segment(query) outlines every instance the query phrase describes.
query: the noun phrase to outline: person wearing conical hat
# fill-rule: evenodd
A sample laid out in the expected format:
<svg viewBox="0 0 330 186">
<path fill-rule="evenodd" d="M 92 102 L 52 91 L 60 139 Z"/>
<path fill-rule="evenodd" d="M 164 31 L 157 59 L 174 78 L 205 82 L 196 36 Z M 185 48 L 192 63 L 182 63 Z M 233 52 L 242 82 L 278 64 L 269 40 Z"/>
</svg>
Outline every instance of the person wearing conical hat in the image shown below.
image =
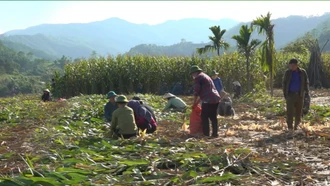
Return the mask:
<svg viewBox="0 0 330 186">
<path fill-rule="evenodd" d="M 113 113 L 118 107 L 115 101 L 115 99 L 117 95 L 114 91 L 109 91 L 107 94 L 106 98 L 109 100 L 104 107 L 104 115 L 107 122 L 111 122 L 112 120 L 112 115 Z"/>
<path fill-rule="evenodd" d="M 125 139 L 137 136 L 137 126 L 135 122 L 134 113 L 133 109 L 127 106 L 128 100 L 125 95 L 120 95 L 116 98 L 116 102 L 118 105 L 118 109 L 116 109 L 113 113 L 112 117 L 112 121 L 110 129 L 110 137 L 122 137 Z"/>
<path fill-rule="evenodd" d="M 194 80 L 194 100 L 193 107 L 194 107 L 199 104 L 200 101 L 202 101 L 202 109 L 201 116 L 203 128 L 203 132 L 205 136 L 210 136 L 209 120 L 211 120 L 212 124 L 212 137 L 218 137 L 218 129 L 217 110 L 219 103 L 220 99 L 220 95 L 216 89 L 212 80 L 209 76 L 202 72 L 202 69 L 197 66 L 198 65 L 193 65 L 190 69 L 190 74 Z"/>
<path fill-rule="evenodd" d="M 163 112 L 168 110 L 173 109 L 173 111 L 177 111 L 181 112 L 185 111 L 185 110 L 187 106 L 185 102 L 180 98 L 170 93 L 166 93 L 164 96 L 164 98 L 168 101 L 164 109 L 163 108 Z"/>
<path fill-rule="evenodd" d="M 221 80 L 218 76 L 218 71 L 217 73 L 214 69 L 211 74 L 212 79 L 215 86 L 219 94 L 220 94 L 220 93 L 223 89 L 223 85 Z"/>
<path fill-rule="evenodd" d="M 49 89 L 45 89 L 44 91 L 41 99 L 43 100 L 41 101 L 48 102 L 46 101 L 51 101 L 52 100 Z"/>
</svg>

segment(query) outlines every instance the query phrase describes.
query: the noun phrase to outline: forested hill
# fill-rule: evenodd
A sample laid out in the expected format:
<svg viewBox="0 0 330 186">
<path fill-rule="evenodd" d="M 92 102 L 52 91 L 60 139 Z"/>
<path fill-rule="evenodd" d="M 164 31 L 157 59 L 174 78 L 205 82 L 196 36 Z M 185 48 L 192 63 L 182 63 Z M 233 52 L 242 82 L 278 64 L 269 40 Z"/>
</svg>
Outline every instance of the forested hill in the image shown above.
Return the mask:
<svg viewBox="0 0 330 186">
<path fill-rule="evenodd" d="M 238 24 L 240 22 L 230 19 L 212 20 L 195 18 L 172 21 L 168 21 L 158 25 L 136 24 L 117 18 L 112 18 L 102 21 L 80 24 L 75 23 L 69 24 L 45 24 L 32 27 L 22 30 L 16 30 L 5 33 L 6 37 L 2 39 L 20 43 L 32 48 L 44 51 L 49 54 L 58 57 L 65 55 L 73 58 L 84 57 L 88 57 L 94 50 L 100 55 L 125 53 L 131 48 L 140 44 L 149 44 L 170 45 L 178 42 L 183 38 L 195 42 L 207 41 L 208 27 L 215 25 L 222 25 L 223 28 L 229 29 Z"/>
<path fill-rule="evenodd" d="M 49 82 L 55 70 L 59 70 L 63 67 L 65 63 L 69 61 L 66 57 L 55 61 L 54 62 L 49 60 L 38 58 L 31 53 L 25 53 L 21 51 L 18 52 L 14 50 L 7 47 L 0 41 L 0 97 L 5 96 L 9 96 L 20 93 L 32 93 L 41 92 L 42 88 L 46 88 L 44 87 L 47 86 L 40 81 L 44 81 Z"/>
<path fill-rule="evenodd" d="M 291 44 L 299 40 L 299 44 L 301 40 L 307 33 L 319 40 L 320 45 L 321 49 L 330 37 L 330 14 L 326 14 L 323 16 L 319 17 L 303 18 L 299 16 L 292 16 L 287 18 L 275 19 L 274 22 L 275 41 L 276 49 L 278 50 L 284 48 L 286 45 L 295 46 Z M 152 45 L 145 45 L 147 44 L 138 45 L 130 49 L 128 53 L 133 55 L 138 54 L 163 55 L 174 56 L 181 55 L 185 56 L 189 56 L 196 53 L 196 49 L 212 43 L 197 43 L 189 42 L 182 40 L 181 42 L 173 45 L 168 46 Z M 232 45 L 228 51 L 229 52 L 235 50 L 236 46 L 235 41 L 231 37 L 235 32 L 233 31 L 237 29 L 236 34 L 238 34 L 238 28 L 237 26 L 232 29 L 228 30 L 224 35 L 224 40 Z M 294 22 L 296 23 L 291 26 L 294 31 L 290 30 L 284 31 L 284 28 Z M 330 51 L 330 42 L 324 48 L 323 52 L 327 52 Z M 252 38 L 264 39 L 260 36 L 255 31 Z M 310 29 L 305 25 L 308 25 L 314 27 L 314 29 Z M 302 24 L 303 20 L 307 20 L 306 24 Z M 212 35 L 211 31 L 209 31 L 209 35 Z M 289 43 L 291 37 L 293 40 Z M 220 51 L 223 53 L 223 50 Z M 315 22 L 311 21 L 314 20 Z M 215 53 L 211 54 L 214 55 Z"/>
<path fill-rule="evenodd" d="M 5 33 L 6 37 L 1 37 L 0 39 L 4 41 L 6 46 L 16 49 L 8 44 L 9 41 L 21 44 L 34 50 L 35 55 L 42 56 L 39 51 L 43 51 L 47 55 L 59 58 L 63 55 L 74 58 L 85 57 L 89 57 L 93 51 L 101 55 L 125 53 L 134 53 L 142 51 L 141 53 L 175 55 L 190 55 L 194 52 L 196 47 L 209 42 L 208 36 L 212 34 L 208 28 L 215 25 L 220 25 L 222 29 L 228 30 L 223 38 L 233 46 L 231 47 L 236 47 L 235 41 L 230 38 L 238 33 L 241 25 L 251 23 L 240 23 L 236 21 L 228 19 L 224 19 L 216 21 L 205 19 L 186 19 L 175 21 L 168 21 L 159 25 L 134 24 L 118 18 L 111 18 L 103 21 L 94 22 L 83 24 L 45 24 L 32 27 L 22 30 L 16 30 Z M 324 15 L 311 17 L 297 16 L 292 16 L 272 20 L 275 25 L 275 44 L 277 49 L 281 48 L 313 29 L 323 22 L 330 18 L 329 13 Z M 253 37 L 262 39 L 263 37 L 254 32 Z M 189 42 L 180 42 L 182 39 Z"/>
</svg>

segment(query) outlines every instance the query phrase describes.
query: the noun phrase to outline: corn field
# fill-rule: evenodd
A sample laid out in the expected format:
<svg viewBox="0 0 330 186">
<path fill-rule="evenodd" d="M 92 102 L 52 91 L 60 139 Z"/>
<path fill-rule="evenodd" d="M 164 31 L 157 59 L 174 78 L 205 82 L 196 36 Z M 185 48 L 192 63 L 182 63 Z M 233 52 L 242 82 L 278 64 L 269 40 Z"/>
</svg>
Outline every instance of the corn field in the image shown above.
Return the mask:
<svg viewBox="0 0 330 186">
<path fill-rule="evenodd" d="M 191 91 L 193 80 L 189 74 L 190 66 L 194 65 L 198 65 L 208 74 L 213 70 L 217 70 L 227 91 L 231 91 L 231 85 L 233 81 L 240 81 L 244 90 L 246 83 L 246 78 L 245 57 L 237 52 L 211 58 L 202 58 L 197 56 L 187 57 L 168 57 L 164 56 L 160 57 L 146 56 L 141 55 L 137 56 L 119 55 L 115 57 L 111 56 L 85 59 L 78 62 L 67 64 L 64 68 L 63 75 L 56 71 L 55 75 L 56 87 L 55 91 L 58 96 L 65 97 L 70 97 L 82 94 L 104 94 L 111 90 L 125 94 L 133 93 L 137 88 L 142 87 L 143 93 L 162 94 L 167 91 L 170 91 L 175 83 L 180 82 L 183 86 L 184 91 L 187 95 Z M 302 63 L 302 67 L 306 68 L 309 60 L 309 56 L 301 56 L 291 53 L 277 53 L 276 57 L 277 65 L 277 72 L 275 76 L 274 83 L 275 87 L 280 87 L 282 78 L 284 71 L 287 67 L 288 60 L 294 57 L 299 59 Z M 252 87 L 263 82 L 267 79 L 260 65 L 259 56 L 253 56 L 251 60 L 251 74 Z M 328 73 L 330 70 L 330 64 L 329 66 L 330 55 L 324 53 L 323 57 Z"/>
</svg>

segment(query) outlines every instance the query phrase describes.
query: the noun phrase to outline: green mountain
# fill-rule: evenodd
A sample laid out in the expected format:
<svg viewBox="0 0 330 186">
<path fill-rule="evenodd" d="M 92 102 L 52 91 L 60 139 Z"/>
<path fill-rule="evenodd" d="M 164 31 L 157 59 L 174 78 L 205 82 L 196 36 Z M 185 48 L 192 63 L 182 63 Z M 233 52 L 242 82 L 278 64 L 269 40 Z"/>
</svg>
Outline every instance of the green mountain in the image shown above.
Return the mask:
<svg viewBox="0 0 330 186">
<path fill-rule="evenodd" d="M 73 23 L 75 24 L 45 24 L 32 27 L 22 30 L 16 30 L 5 33 L 5 38 L 11 41 L 21 43 L 29 47 L 41 50 L 58 57 L 62 55 L 66 55 L 74 58 L 79 57 L 89 57 L 93 50 L 102 55 L 109 54 L 117 54 L 127 52 L 130 48 L 140 44 L 148 43 L 152 44 L 169 45 L 177 42 L 184 38 L 195 42 L 199 42 L 205 40 L 205 36 L 208 32 L 207 28 L 213 25 L 219 24 L 228 29 L 240 23 L 236 21 L 228 19 L 224 19 L 216 21 L 205 19 L 186 19 L 175 21 L 168 21 L 164 23 L 156 25 L 138 24 L 134 24 L 118 18 L 113 18 L 102 21 L 94 22 L 83 24 Z"/>
<path fill-rule="evenodd" d="M 321 47 L 323 46 L 328 39 L 330 39 L 330 14 L 324 14 L 323 16 L 315 17 L 289 16 L 291 17 L 277 19 L 273 20 L 274 26 L 276 48 L 280 49 L 302 37 L 307 33 L 311 32 L 313 36 L 319 39 Z M 196 48 L 202 47 L 210 43 L 204 43 L 183 42 L 169 46 L 151 45 L 138 45 L 132 48 L 128 53 L 133 55 L 136 54 L 164 55 L 173 56 L 179 55 L 178 53 L 185 56 L 189 56 L 196 52 Z M 224 36 L 224 40 L 231 44 L 231 48 L 229 51 L 235 50 L 236 45 L 235 40 L 231 39 L 232 35 L 238 34 L 240 27 L 244 24 L 251 24 L 250 23 L 241 23 L 231 29 L 227 30 Z M 252 37 L 264 40 L 265 37 L 257 33 L 257 30 L 255 30 Z M 324 51 L 330 51 L 330 42 L 324 49 Z M 208 35 L 212 35 L 211 31 L 209 31 Z"/>
<path fill-rule="evenodd" d="M 274 30 L 275 48 L 279 49 L 283 47 L 289 43 L 304 35 L 311 30 L 317 27 L 317 26 L 330 18 L 330 13 L 327 13 L 321 16 L 312 16 L 308 17 L 300 16 L 291 16 L 284 18 L 280 18 L 272 20 L 273 24 L 275 25 Z M 235 45 L 235 41 L 231 37 L 238 34 L 240 27 L 244 24 L 251 25 L 251 21 L 246 23 L 241 23 L 231 29 L 224 35 L 224 39 L 232 45 Z M 255 30 L 251 37 L 264 40 L 265 36 L 257 34 L 257 30 Z"/>
<path fill-rule="evenodd" d="M 2 36 L 0 36 L 0 40 L 4 46 L 5 46 L 10 49 L 12 49 L 16 51 L 21 51 L 28 54 L 29 53 L 33 54 L 34 56 L 38 58 L 42 58 L 52 60 L 54 60 L 58 57 L 48 54 L 47 52 L 40 50 L 32 48 L 20 43 L 12 41 L 8 39 L 6 39 Z"/>
<path fill-rule="evenodd" d="M 208 36 L 212 34 L 208 27 L 215 25 L 220 25 L 222 29 L 228 29 L 223 38 L 231 44 L 232 48 L 236 47 L 236 43 L 231 37 L 239 33 L 240 26 L 247 23 L 239 23 L 236 21 L 228 19 L 224 19 L 216 21 L 205 19 L 200 19 L 194 18 L 175 21 L 168 21 L 159 25 L 134 24 L 118 18 L 111 18 L 106 20 L 82 24 L 78 23 L 68 24 L 45 24 L 32 27 L 22 30 L 15 30 L 7 32 L 0 39 L 5 42 L 12 42 L 22 44 L 35 50 L 42 51 L 51 56 L 60 57 L 63 55 L 75 58 L 90 56 L 94 50 L 101 55 L 109 54 L 114 55 L 127 52 L 131 54 L 141 53 L 175 55 L 190 55 L 195 52 L 195 48 L 203 46 L 209 41 Z M 330 18 L 330 14 L 323 14 L 325 15 L 308 17 L 300 16 L 290 16 L 285 18 L 273 19 L 274 27 L 276 48 L 279 49 L 291 42 L 302 36 L 307 32 L 315 28 L 322 23 Z M 264 36 L 260 35 L 255 31 L 252 37 L 263 40 Z M 190 42 L 177 43 L 183 39 Z"/>
</svg>

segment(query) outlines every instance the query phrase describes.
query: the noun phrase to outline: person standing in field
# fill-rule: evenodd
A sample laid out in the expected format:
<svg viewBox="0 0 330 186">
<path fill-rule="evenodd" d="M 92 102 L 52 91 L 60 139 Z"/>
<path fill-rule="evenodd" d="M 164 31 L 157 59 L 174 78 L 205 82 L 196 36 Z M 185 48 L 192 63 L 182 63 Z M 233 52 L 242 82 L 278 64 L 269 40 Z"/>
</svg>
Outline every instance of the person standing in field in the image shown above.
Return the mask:
<svg viewBox="0 0 330 186">
<path fill-rule="evenodd" d="M 297 130 L 298 127 L 301 121 L 302 112 L 303 110 L 304 99 L 305 93 L 308 97 L 309 95 L 309 81 L 307 73 L 303 68 L 298 67 L 298 63 L 297 59 L 291 59 L 289 62 L 289 68 L 285 73 L 283 79 L 283 94 L 286 101 L 287 115 L 287 125 L 289 130 Z M 293 127 L 293 124 L 293 117 L 295 117 L 295 123 Z"/>
<path fill-rule="evenodd" d="M 241 85 L 238 81 L 234 81 L 233 84 L 234 97 L 232 98 L 236 99 L 240 98 L 240 97 L 242 93 Z"/>
<path fill-rule="evenodd" d="M 112 115 L 113 113 L 118 107 L 115 101 L 115 99 L 117 95 L 114 91 L 110 91 L 107 95 L 107 99 L 109 100 L 107 104 L 104 107 L 104 115 L 107 122 L 111 122 L 112 120 Z"/>
<path fill-rule="evenodd" d="M 220 95 L 216 89 L 212 80 L 209 76 L 202 72 L 202 68 L 201 70 L 197 65 L 195 65 L 190 68 L 190 75 L 193 77 L 194 81 L 194 99 L 193 108 L 197 105 L 198 105 L 201 100 L 202 102 L 202 107 L 201 116 L 203 128 L 203 132 L 205 136 L 209 136 L 210 134 L 209 119 L 211 120 L 212 124 L 212 137 L 218 137 L 218 129 L 217 110 L 219 103 L 220 99 Z"/>
<path fill-rule="evenodd" d="M 112 119 L 112 123 L 110 129 L 110 137 L 122 137 L 125 139 L 137 136 L 137 127 L 135 121 L 134 115 L 134 111 L 129 107 L 127 105 L 128 101 L 126 97 L 122 95 L 121 95 L 117 97 L 116 102 L 118 105 L 118 109 L 117 109 L 113 112 Z"/>
<path fill-rule="evenodd" d="M 218 76 L 218 74 L 214 69 L 211 74 L 212 79 L 217 91 L 218 91 L 219 95 L 220 93 L 223 89 L 223 85 L 221 80 Z"/>
<path fill-rule="evenodd" d="M 186 107 L 187 107 L 186 103 L 180 98 L 170 93 L 166 93 L 164 96 L 164 98 L 168 100 L 168 101 L 164 109 L 163 108 L 163 112 L 167 111 L 171 109 L 173 109 L 173 111 L 176 111 L 181 112 L 185 111 Z"/>
</svg>

